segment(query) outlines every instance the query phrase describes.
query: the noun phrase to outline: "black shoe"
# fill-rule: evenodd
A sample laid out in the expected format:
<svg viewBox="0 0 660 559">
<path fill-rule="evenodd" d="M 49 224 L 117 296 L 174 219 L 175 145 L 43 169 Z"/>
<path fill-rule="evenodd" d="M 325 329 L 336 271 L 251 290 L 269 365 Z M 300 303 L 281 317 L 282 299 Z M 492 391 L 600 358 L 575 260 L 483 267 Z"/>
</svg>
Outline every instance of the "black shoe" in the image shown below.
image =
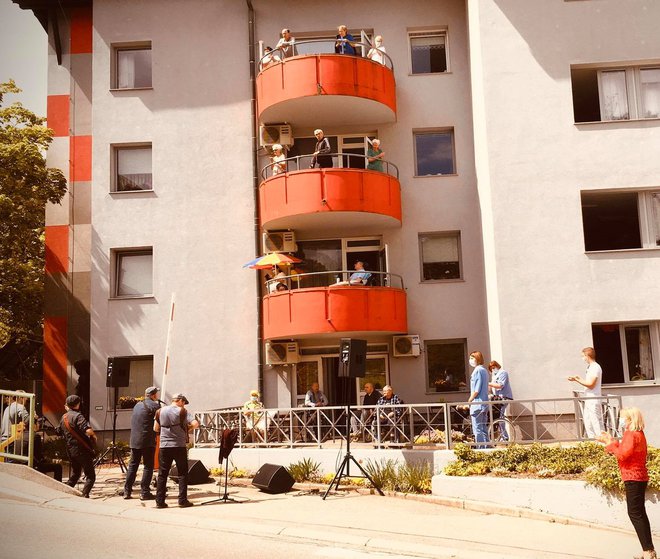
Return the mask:
<svg viewBox="0 0 660 559">
<path fill-rule="evenodd" d="M 124 500 L 128 500 L 132 498 L 131 494 L 129 493 L 124 492 L 123 494 L 123 498 Z"/>
<path fill-rule="evenodd" d="M 156 496 L 154 494 L 150 493 L 142 495 L 141 494 L 140 499 L 141 501 L 154 500 L 156 499 Z"/>
<path fill-rule="evenodd" d="M 160 509 L 167 508 L 168 508 L 168 504 L 164 502 L 156 502 L 156 508 Z"/>
<path fill-rule="evenodd" d="M 186 508 L 194 506 L 194 504 L 188 500 L 184 501 L 186 502 L 179 503 L 179 507 L 182 508 Z"/>
</svg>

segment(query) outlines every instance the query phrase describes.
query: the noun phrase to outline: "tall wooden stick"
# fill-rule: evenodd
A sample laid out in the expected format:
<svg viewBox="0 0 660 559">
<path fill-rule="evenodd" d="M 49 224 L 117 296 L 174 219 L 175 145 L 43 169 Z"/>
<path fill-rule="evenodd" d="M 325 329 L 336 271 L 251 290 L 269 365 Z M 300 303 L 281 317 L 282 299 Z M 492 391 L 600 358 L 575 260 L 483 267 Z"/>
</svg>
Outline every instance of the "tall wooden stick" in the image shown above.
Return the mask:
<svg viewBox="0 0 660 559">
<path fill-rule="evenodd" d="M 169 357 L 170 346 L 175 310 L 175 293 L 172 293 L 171 302 L 171 306 L 168 324 L 166 343 L 164 361 L 163 372 L 161 384 L 161 396 L 166 402 L 166 382 L 169 369 L 169 365 L 170 355 Z"/>
</svg>

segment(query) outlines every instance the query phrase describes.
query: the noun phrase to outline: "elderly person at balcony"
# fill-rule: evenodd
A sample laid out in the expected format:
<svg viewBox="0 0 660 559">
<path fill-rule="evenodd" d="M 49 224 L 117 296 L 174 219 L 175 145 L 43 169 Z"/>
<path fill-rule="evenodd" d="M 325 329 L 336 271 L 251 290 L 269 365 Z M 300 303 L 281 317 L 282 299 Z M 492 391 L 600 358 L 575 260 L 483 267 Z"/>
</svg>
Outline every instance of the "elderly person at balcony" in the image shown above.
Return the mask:
<svg viewBox="0 0 660 559">
<path fill-rule="evenodd" d="M 383 387 L 382 395 L 378 400 L 377 405 L 379 406 L 376 411 L 377 415 L 376 418 L 380 424 L 380 438 L 388 434 L 393 435 L 394 441 L 398 443 L 398 429 L 397 424 L 403 412 L 402 407 L 394 407 L 405 403 L 394 393 L 393 389 L 389 384 Z M 376 431 L 373 436 L 375 440 L 379 437 Z M 387 409 L 392 405 L 393 409 Z"/>
<path fill-rule="evenodd" d="M 380 140 L 376 138 L 372 141 L 370 146 L 367 151 L 367 158 L 368 160 L 367 169 L 374 171 L 383 172 L 383 161 L 385 154 L 380 148 L 381 144 Z"/>
<path fill-rule="evenodd" d="M 266 420 L 265 413 L 258 411 L 264 409 L 264 404 L 259 400 L 260 395 L 257 390 L 250 391 L 250 399 L 244 403 L 242 410 L 245 423 L 246 433 L 246 440 L 253 442 L 261 442 L 265 441 Z"/>
<path fill-rule="evenodd" d="M 288 28 L 284 28 L 281 32 L 281 37 L 276 45 L 276 49 L 279 49 L 281 59 L 285 59 L 296 55 L 295 39 Z"/>
<path fill-rule="evenodd" d="M 372 420 L 375 410 L 373 409 L 364 409 L 361 411 L 359 423 L 356 416 L 351 417 L 351 435 L 353 440 L 358 440 L 361 435 L 362 428 L 370 424 Z M 365 392 L 362 403 L 363 406 L 376 406 L 382 395 L 371 382 L 366 382 L 364 385 L 364 390 Z"/>
<path fill-rule="evenodd" d="M 310 166 L 310 168 L 314 168 L 318 164 L 319 168 L 329 168 L 333 167 L 333 162 L 331 154 L 331 147 L 328 139 L 324 137 L 324 132 L 320 129 L 315 129 L 314 134 L 317 141 Z"/>
<path fill-rule="evenodd" d="M 357 261 L 354 265 L 355 272 L 350 275 L 349 280 L 349 285 L 367 285 L 368 281 L 372 274 L 366 271 L 364 265 L 363 261 Z"/>
<path fill-rule="evenodd" d="M 273 155 L 271 156 L 272 166 L 272 175 L 275 176 L 286 172 L 286 157 L 283 151 L 283 146 L 277 143 L 272 145 Z"/>
<path fill-rule="evenodd" d="M 356 51 L 353 44 L 355 40 L 353 36 L 349 33 L 346 25 L 340 25 L 338 28 L 338 33 L 336 36 L 335 49 L 335 53 L 340 54 L 355 55 Z"/>
<path fill-rule="evenodd" d="M 500 366 L 499 362 L 492 360 L 487 367 L 491 374 L 491 379 L 488 385 L 492 391 L 490 399 L 494 400 L 513 400 L 513 396 L 509 378 L 509 373 Z M 505 419 L 508 403 L 502 403 L 495 406 L 497 413 L 496 418 Z M 506 427 L 506 423 L 501 424 L 502 434 L 502 439 L 508 441 L 509 437 Z"/>
<path fill-rule="evenodd" d="M 367 54 L 367 58 L 382 65 L 385 65 L 385 56 L 386 50 L 382 43 L 383 43 L 382 35 L 377 35 L 374 39 L 374 46 L 369 50 Z"/>
<path fill-rule="evenodd" d="M 305 396 L 305 407 L 320 407 L 328 405 L 328 399 L 320 389 L 318 382 L 313 382 L 310 388 L 307 392 Z"/>
<path fill-rule="evenodd" d="M 280 56 L 277 53 L 273 51 L 272 47 L 266 46 L 264 49 L 264 54 L 261 60 L 261 68 L 262 70 L 278 62 L 281 62 Z"/>
</svg>

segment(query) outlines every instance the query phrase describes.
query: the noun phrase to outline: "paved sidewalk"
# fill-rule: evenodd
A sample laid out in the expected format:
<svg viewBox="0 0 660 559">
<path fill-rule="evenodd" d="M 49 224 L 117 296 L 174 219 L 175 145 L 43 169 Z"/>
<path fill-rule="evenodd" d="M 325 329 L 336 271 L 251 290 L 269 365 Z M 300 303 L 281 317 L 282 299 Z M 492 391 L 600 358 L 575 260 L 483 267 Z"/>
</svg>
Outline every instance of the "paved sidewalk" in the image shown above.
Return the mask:
<svg viewBox="0 0 660 559">
<path fill-rule="evenodd" d="M 138 499 L 124 500 L 117 493 L 121 490 L 123 477 L 118 468 L 102 469 L 90 500 L 57 491 L 51 479 L 44 487 L 39 478 L 22 480 L 0 467 L 0 500 L 16 500 L 36 506 L 95 515 L 120 517 L 171 526 L 187 527 L 283 540 L 298 540 L 385 552 L 429 557 L 477 559 L 513 558 L 528 559 L 617 559 L 631 557 L 640 548 L 634 534 L 628 533 L 471 511 L 411 500 L 360 494 L 354 491 L 339 492 L 322 501 L 319 492 L 297 491 L 282 495 L 268 495 L 250 487 L 230 487 L 231 496 L 243 500 L 242 504 L 220 503 L 180 510 L 176 505 L 176 486 L 169 487 L 169 509 L 157 510 L 153 501 L 142 502 Z M 206 484 L 190 486 L 189 497 L 196 505 L 218 497 L 218 485 Z"/>
</svg>

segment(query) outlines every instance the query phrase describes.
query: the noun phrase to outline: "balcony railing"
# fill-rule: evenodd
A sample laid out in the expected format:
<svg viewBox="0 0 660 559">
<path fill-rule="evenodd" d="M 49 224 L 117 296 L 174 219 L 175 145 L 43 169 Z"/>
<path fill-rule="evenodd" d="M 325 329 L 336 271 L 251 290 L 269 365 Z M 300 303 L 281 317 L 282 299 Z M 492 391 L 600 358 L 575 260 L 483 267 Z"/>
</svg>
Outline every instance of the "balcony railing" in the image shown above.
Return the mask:
<svg viewBox="0 0 660 559">
<path fill-rule="evenodd" d="M 194 432 L 195 447 L 218 447 L 224 429 L 236 429 L 240 432 L 237 446 L 286 447 L 322 446 L 344 442 L 351 433 L 354 441 L 384 447 L 426 447 L 430 445 L 450 449 L 459 441 L 475 446 L 471 430 L 468 402 L 453 402 L 351 407 L 348 419 L 346 406 L 291 408 L 276 408 L 253 410 L 233 409 L 197 412 L 195 416 L 202 426 Z M 584 434 L 580 409 L 581 398 L 508 400 L 508 421 L 515 432 L 509 441 L 500 440 L 487 442 L 488 446 L 545 442 L 574 442 L 587 440 Z M 616 427 L 622 398 L 617 395 L 606 395 L 598 398 L 602 404 L 606 431 L 615 436 L 619 436 Z M 488 406 L 488 421 L 491 426 L 497 419 L 497 407 L 502 401 L 479 402 Z"/>
<path fill-rule="evenodd" d="M 324 287 L 373 287 L 377 286 L 395 288 L 401 290 L 405 289 L 402 276 L 386 272 L 363 270 L 337 270 L 286 275 L 267 280 L 265 284 L 267 293 L 277 292 L 277 284 L 283 285 L 289 290 Z M 350 276 L 354 276 L 352 282 Z"/>
<path fill-rule="evenodd" d="M 322 154 L 322 157 L 332 157 L 333 161 L 332 167 L 323 167 L 329 169 L 345 169 L 368 170 L 376 172 L 381 172 L 390 175 L 398 180 L 399 176 L 399 171 L 396 165 L 386 160 L 375 160 L 382 164 L 382 170 L 368 168 L 369 163 L 369 156 L 360 154 L 336 153 L 331 153 L 327 154 Z M 313 169 L 316 165 L 316 157 L 312 154 L 290 157 L 278 162 L 271 163 L 263 167 L 261 171 L 261 176 L 263 180 L 285 173 Z"/>
</svg>

